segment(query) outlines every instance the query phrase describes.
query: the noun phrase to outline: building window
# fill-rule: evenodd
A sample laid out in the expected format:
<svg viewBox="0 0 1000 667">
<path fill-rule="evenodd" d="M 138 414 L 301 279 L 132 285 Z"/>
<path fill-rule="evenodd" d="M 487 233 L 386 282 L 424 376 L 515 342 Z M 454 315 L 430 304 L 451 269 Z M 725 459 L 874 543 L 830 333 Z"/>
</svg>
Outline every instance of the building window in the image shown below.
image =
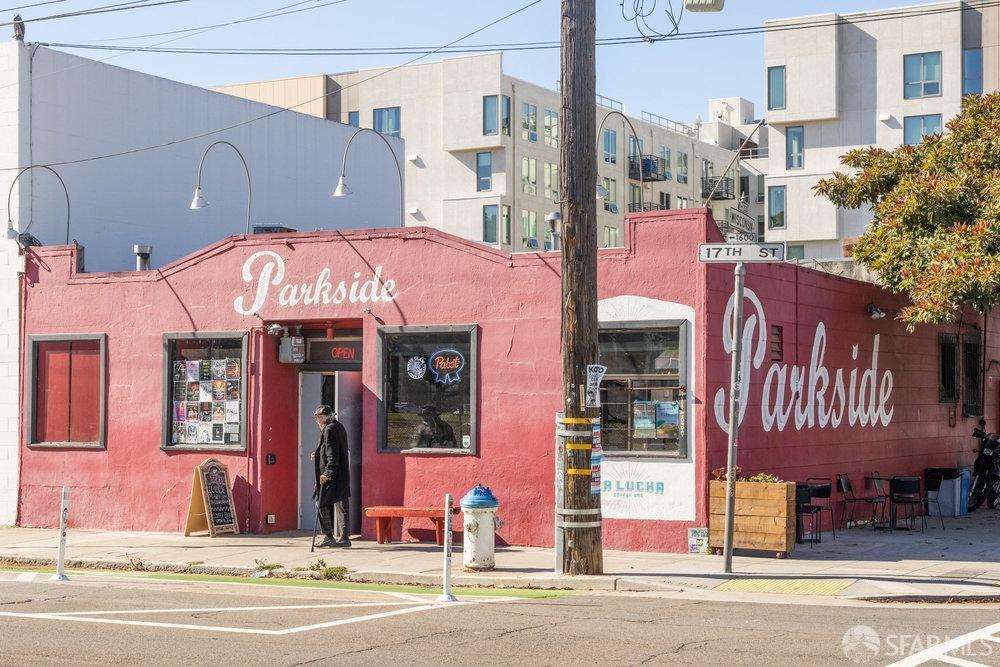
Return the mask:
<svg viewBox="0 0 1000 667">
<path fill-rule="evenodd" d="M 164 447 L 209 448 L 244 448 L 245 411 L 247 390 L 246 357 L 246 334 L 168 334 L 164 335 L 165 385 L 165 427 Z"/>
<path fill-rule="evenodd" d="M 804 126 L 787 127 L 786 134 L 786 169 L 800 169 L 804 167 Z"/>
<path fill-rule="evenodd" d="M 786 245 L 786 259 L 793 260 L 799 260 L 804 259 L 804 245 Z"/>
<path fill-rule="evenodd" d="M 482 130 L 484 136 L 498 135 L 498 95 L 483 96 L 482 123 Z"/>
<path fill-rule="evenodd" d="M 672 180 L 671 148 L 664 146 L 660 146 L 659 151 L 659 156 L 663 162 L 663 171 L 664 180 Z"/>
<path fill-rule="evenodd" d="M 785 66 L 776 66 L 767 68 L 768 80 L 767 79 L 768 96 L 768 110 L 774 110 L 784 109 L 786 106 L 786 97 Z"/>
<path fill-rule="evenodd" d="M 635 183 L 629 183 L 629 208 L 630 212 L 637 212 L 642 210 L 642 193 L 639 184 Z"/>
<path fill-rule="evenodd" d="M 380 133 L 391 136 L 401 137 L 401 120 L 400 107 L 390 107 L 388 108 L 379 108 L 373 110 L 373 129 Z"/>
<path fill-rule="evenodd" d="M 748 202 L 750 195 L 750 175 L 744 175 L 739 177 L 739 187 L 740 191 L 739 193 L 741 198 L 745 195 Z"/>
<path fill-rule="evenodd" d="M 603 178 L 604 186 L 609 193 L 604 198 L 604 209 L 605 211 L 617 214 L 618 212 L 617 199 L 617 183 L 615 179 L 607 178 Z"/>
<path fill-rule="evenodd" d="M 616 227 L 606 225 L 604 228 L 604 248 L 618 247 L 618 231 Z"/>
<path fill-rule="evenodd" d="M 522 232 L 522 241 L 525 246 L 532 249 L 538 249 L 537 234 L 537 217 L 535 211 L 521 210 Z"/>
<path fill-rule="evenodd" d="M 665 192 L 661 192 L 659 195 L 659 205 L 661 210 L 670 210 L 670 193 Z"/>
<path fill-rule="evenodd" d="M 438 327 L 382 327 L 378 331 L 380 369 L 378 393 L 379 419 L 378 452 L 417 450 L 448 450 L 472 454 L 476 452 L 477 402 L 477 327 L 473 325 Z"/>
<path fill-rule="evenodd" d="M 477 190 L 479 192 L 491 190 L 492 184 L 492 152 L 482 152 L 476 154 Z"/>
<path fill-rule="evenodd" d="M 982 373 L 982 342 L 979 334 L 963 335 L 963 348 L 962 352 L 963 366 L 963 415 L 968 416 L 983 416 Z"/>
<path fill-rule="evenodd" d="M 522 103 L 522 138 L 532 142 L 537 142 L 537 106 L 526 103 Z"/>
<path fill-rule="evenodd" d="M 557 112 L 548 110 L 544 110 L 543 126 L 544 138 L 544 145 L 557 148 L 559 147 L 559 116 Z"/>
<path fill-rule="evenodd" d="M 939 96 L 941 92 L 941 52 L 930 52 L 926 53 L 904 55 L 904 99 L 912 99 Z"/>
<path fill-rule="evenodd" d="M 769 217 L 768 228 L 774 230 L 786 228 L 786 186 L 771 186 L 767 188 L 768 198 L 768 213 Z"/>
<path fill-rule="evenodd" d="M 939 349 L 939 402 L 956 402 L 958 394 L 957 390 L 958 384 L 958 339 L 956 335 L 952 334 L 938 333 Z"/>
<path fill-rule="evenodd" d="M 28 445 L 32 446 L 104 448 L 105 438 L 106 337 L 102 333 L 60 336 L 29 336 L 29 363 L 30 387 L 26 400 Z"/>
<path fill-rule="evenodd" d="M 611 129 L 605 128 L 603 131 L 603 156 L 604 162 L 611 164 L 617 164 L 617 138 L 616 131 Z"/>
<path fill-rule="evenodd" d="M 510 96 L 504 95 L 501 98 L 501 107 L 500 114 L 501 130 L 504 136 L 511 136 L 511 100 Z"/>
<path fill-rule="evenodd" d="M 683 184 L 688 183 L 688 155 L 683 152 L 678 152 L 677 159 L 677 182 Z"/>
<path fill-rule="evenodd" d="M 687 197 L 679 196 L 677 198 L 677 209 L 687 209 L 689 206 L 689 201 Z"/>
<path fill-rule="evenodd" d="M 599 332 L 599 361 L 608 368 L 601 389 L 601 407 L 602 447 L 609 456 L 628 453 L 680 457 L 687 456 L 685 375 L 686 361 L 686 323 L 670 322 L 659 328 L 634 328 L 616 323 L 613 328 L 602 328 Z"/>
<path fill-rule="evenodd" d="M 354 127 L 360 127 L 360 115 L 358 111 L 348 111 L 348 125 Z"/>
<path fill-rule="evenodd" d="M 759 243 L 765 241 L 765 216 L 760 214 L 757 218 L 757 235 Z"/>
<path fill-rule="evenodd" d="M 535 158 L 522 157 L 522 191 L 526 194 L 537 195 L 537 183 L 536 162 Z"/>
<path fill-rule="evenodd" d="M 904 143 L 908 145 L 913 145 L 921 143 L 924 137 L 941 133 L 942 129 L 942 118 L 941 114 L 931 114 L 927 115 L 909 116 L 904 117 Z"/>
<path fill-rule="evenodd" d="M 555 201 L 559 199 L 560 182 L 559 177 L 558 164 L 554 163 L 544 163 L 543 169 L 545 197 Z"/>
<path fill-rule="evenodd" d="M 634 136 L 629 135 L 629 157 L 637 157 L 642 155 L 644 151 L 643 141 L 638 139 Z"/>
<path fill-rule="evenodd" d="M 769 343 L 770 361 L 775 362 L 783 362 L 783 327 L 780 325 L 770 325 L 769 334 Z"/>
<path fill-rule="evenodd" d="M 762 174 L 758 174 L 756 178 L 757 184 L 757 203 L 763 203 L 765 199 L 765 176 Z"/>
<path fill-rule="evenodd" d="M 496 244 L 498 240 L 498 205 L 483 205 L 483 242 L 489 244 Z"/>
<path fill-rule="evenodd" d="M 714 177 L 714 163 L 707 159 L 703 158 L 701 160 L 701 172 L 703 177 Z"/>
<path fill-rule="evenodd" d="M 511 210 L 509 205 L 501 205 L 500 214 L 501 218 L 500 220 L 501 242 L 506 245 L 510 245 L 511 241 Z"/>
<path fill-rule="evenodd" d="M 971 48 L 963 50 L 963 75 L 962 92 L 963 96 L 974 94 L 981 94 L 983 91 L 983 69 L 982 48 Z"/>
<path fill-rule="evenodd" d="M 552 241 L 553 235 L 551 229 L 546 229 L 544 236 L 543 250 L 546 252 L 553 251 L 553 245 Z"/>
</svg>

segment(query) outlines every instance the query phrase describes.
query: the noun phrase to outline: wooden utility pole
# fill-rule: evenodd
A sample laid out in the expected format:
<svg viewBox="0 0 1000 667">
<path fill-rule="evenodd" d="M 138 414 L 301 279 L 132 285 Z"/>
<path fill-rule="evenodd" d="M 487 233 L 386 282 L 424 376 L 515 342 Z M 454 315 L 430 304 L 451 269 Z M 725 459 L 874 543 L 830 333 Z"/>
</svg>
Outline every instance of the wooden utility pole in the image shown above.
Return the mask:
<svg viewBox="0 0 1000 667">
<path fill-rule="evenodd" d="M 596 169 L 596 89 L 595 47 L 596 25 L 595 0 L 561 0 L 561 102 L 562 114 L 560 168 L 562 176 L 561 200 L 562 242 L 562 314 L 561 337 L 563 355 L 564 429 L 585 430 L 599 414 L 596 408 L 586 408 L 584 398 L 588 364 L 597 364 L 597 262 Z M 590 441 L 587 437 L 575 438 L 577 447 L 566 446 L 563 472 L 562 522 L 564 539 L 562 570 L 570 574 L 602 574 L 603 567 L 600 495 L 591 493 L 591 451 L 579 440 Z M 573 523 L 586 524 L 576 528 Z"/>
</svg>

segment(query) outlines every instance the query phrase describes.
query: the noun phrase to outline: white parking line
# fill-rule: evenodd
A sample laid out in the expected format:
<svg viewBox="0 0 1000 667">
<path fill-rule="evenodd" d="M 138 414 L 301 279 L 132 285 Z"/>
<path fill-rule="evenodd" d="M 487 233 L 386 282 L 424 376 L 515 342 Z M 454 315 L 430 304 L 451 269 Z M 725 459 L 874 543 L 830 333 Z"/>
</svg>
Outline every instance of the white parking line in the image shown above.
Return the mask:
<svg viewBox="0 0 1000 667">
<path fill-rule="evenodd" d="M 945 654 L 981 640 L 996 642 L 1000 640 L 993 636 L 1000 632 L 1000 622 L 943 642 L 892 664 L 888 667 L 914 667 L 934 661 L 946 662 L 952 664 L 978 667 L 982 664 Z"/>
<path fill-rule="evenodd" d="M 17 575 L 14 580 L 18 582 L 29 582 L 34 581 L 38 573 L 29 572 L 25 572 Z"/>
<path fill-rule="evenodd" d="M 326 609 L 362 607 L 389 606 L 400 606 L 409 604 L 405 602 L 366 602 L 359 603 L 320 604 L 312 605 L 289 605 L 242 607 L 153 609 L 149 610 L 140 609 L 136 610 L 92 611 L 58 612 L 47 613 L 50 616 L 74 616 L 148 614 L 165 613 L 220 612 L 256 611 L 279 610 Z"/>
</svg>

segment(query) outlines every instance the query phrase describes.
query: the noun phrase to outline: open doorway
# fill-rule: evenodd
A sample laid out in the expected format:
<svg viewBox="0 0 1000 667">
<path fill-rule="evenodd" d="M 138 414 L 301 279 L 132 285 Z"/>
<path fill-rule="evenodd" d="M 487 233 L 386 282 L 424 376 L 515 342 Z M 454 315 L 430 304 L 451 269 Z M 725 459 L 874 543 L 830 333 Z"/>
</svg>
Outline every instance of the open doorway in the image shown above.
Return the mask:
<svg viewBox="0 0 1000 667">
<path fill-rule="evenodd" d="M 313 530 L 317 517 L 316 505 L 312 495 L 315 478 L 314 464 L 310 457 L 318 445 L 319 433 L 315 423 L 314 412 L 319 405 L 330 405 L 347 432 L 349 452 L 351 498 L 349 509 L 349 532 L 353 535 L 359 534 L 361 526 L 361 373 L 357 371 L 338 371 L 334 372 L 301 372 L 299 376 L 299 423 L 298 528 L 304 530 Z"/>
</svg>

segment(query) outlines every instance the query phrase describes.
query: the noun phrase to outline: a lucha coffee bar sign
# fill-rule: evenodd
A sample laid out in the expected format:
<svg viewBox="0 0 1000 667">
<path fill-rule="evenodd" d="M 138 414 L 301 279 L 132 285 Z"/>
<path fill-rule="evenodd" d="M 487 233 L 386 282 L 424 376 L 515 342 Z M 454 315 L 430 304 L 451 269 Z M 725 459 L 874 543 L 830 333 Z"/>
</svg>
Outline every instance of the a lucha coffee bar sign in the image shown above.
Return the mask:
<svg viewBox="0 0 1000 667">
<path fill-rule="evenodd" d="M 286 282 L 285 260 L 273 251 L 266 250 L 254 253 L 247 258 L 242 268 L 242 278 L 244 283 L 253 287 L 253 298 L 251 302 L 242 294 L 233 301 L 234 309 L 240 315 L 256 314 L 271 299 L 280 307 L 338 304 L 346 302 L 363 304 L 394 301 L 396 294 L 396 282 L 391 279 L 383 279 L 381 266 L 376 267 L 371 275 L 366 277 L 355 271 L 350 278 L 332 282 L 333 272 L 327 266 L 321 269 L 314 280 L 303 283 Z"/>
</svg>

